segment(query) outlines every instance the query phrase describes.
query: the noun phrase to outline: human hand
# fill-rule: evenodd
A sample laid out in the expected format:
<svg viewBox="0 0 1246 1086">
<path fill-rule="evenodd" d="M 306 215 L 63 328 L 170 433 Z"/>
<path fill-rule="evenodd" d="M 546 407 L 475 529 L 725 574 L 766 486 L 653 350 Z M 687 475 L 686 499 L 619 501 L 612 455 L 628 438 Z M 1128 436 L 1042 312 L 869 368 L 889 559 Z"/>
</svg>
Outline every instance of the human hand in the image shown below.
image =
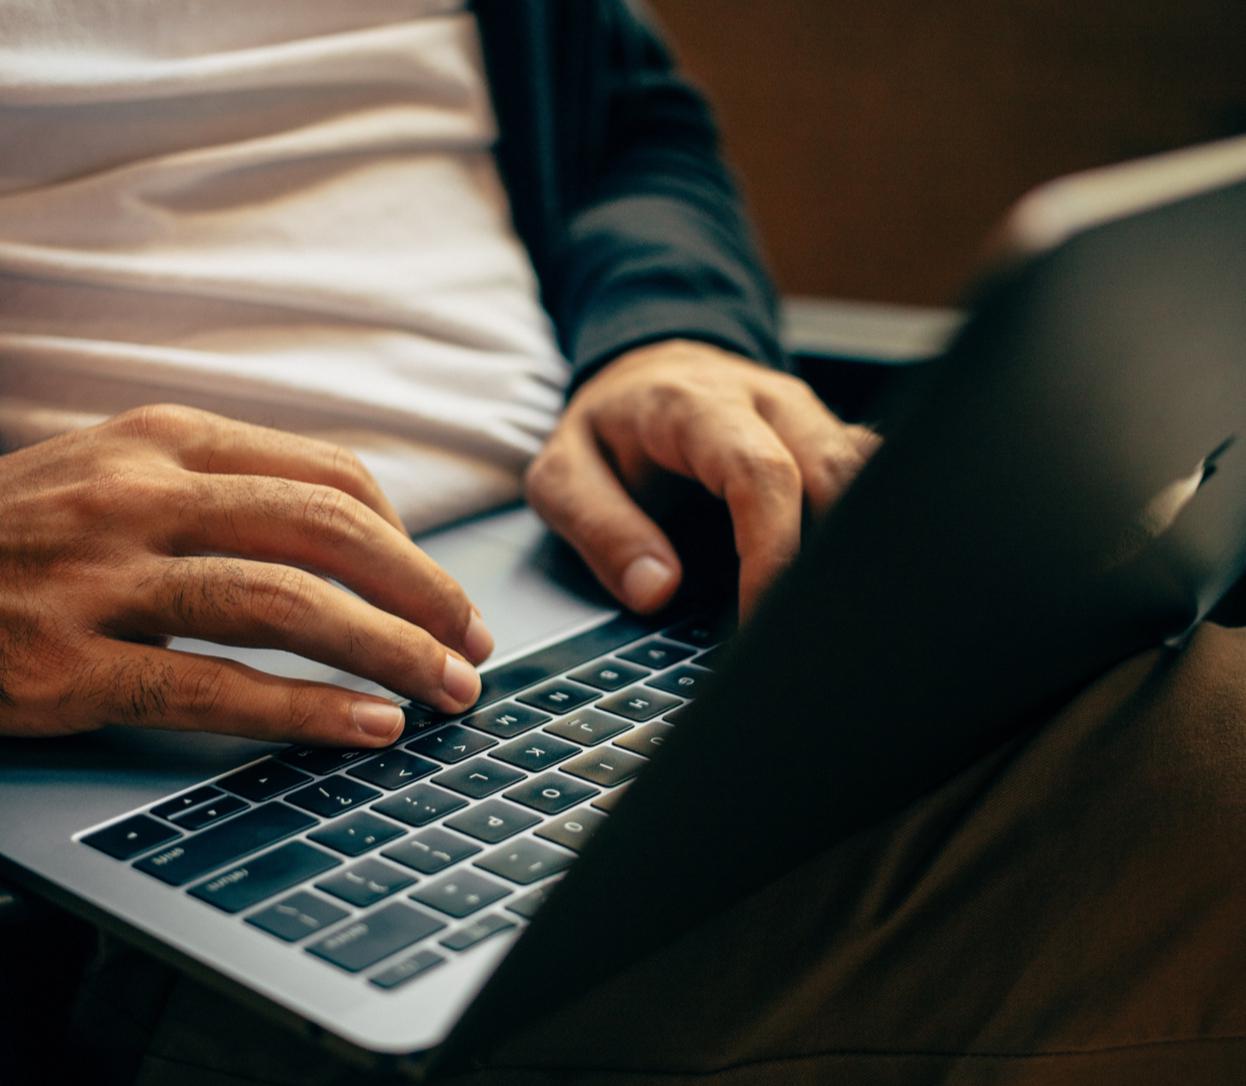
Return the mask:
<svg viewBox="0 0 1246 1086">
<path fill-rule="evenodd" d="M 0 458 L 0 734 L 35 736 L 74 733 L 111 723 L 224 732 L 262 739 L 379 747 L 400 735 L 403 713 L 391 702 L 323 684 L 272 677 L 236 662 L 164 648 L 168 636 L 190 636 L 234 645 L 282 648 L 362 676 L 445 711 L 460 711 L 479 697 L 480 681 L 473 667 L 492 650 L 492 639 L 460 586 L 410 541 L 391 505 L 354 454 L 336 446 L 174 405 L 132 410 L 89 429 L 67 433 Z M 326 582 L 332 577 L 362 596 L 354 597 Z"/>
<path fill-rule="evenodd" d="M 763 590 L 799 549 L 803 499 L 820 514 L 840 497 L 880 441 L 865 427 L 845 424 L 827 410 L 805 383 L 706 344 L 673 340 L 638 348 L 613 360 L 576 392 L 548 443 L 529 468 L 526 481 L 528 501 L 581 555 L 607 589 L 633 610 L 651 612 L 668 602 L 683 577 L 680 560 L 667 536 L 637 502 L 662 471 L 693 479 L 727 504 L 740 563 L 739 586 L 741 613 L 749 613 Z"/>
</svg>

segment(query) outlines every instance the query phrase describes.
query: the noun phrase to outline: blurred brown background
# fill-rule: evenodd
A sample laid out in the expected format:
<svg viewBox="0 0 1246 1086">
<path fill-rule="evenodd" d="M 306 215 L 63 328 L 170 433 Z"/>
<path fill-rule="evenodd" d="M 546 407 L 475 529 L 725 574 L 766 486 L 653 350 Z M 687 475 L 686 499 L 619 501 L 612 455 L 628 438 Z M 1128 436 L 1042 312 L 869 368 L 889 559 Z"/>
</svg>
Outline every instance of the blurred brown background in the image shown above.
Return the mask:
<svg viewBox="0 0 1246 1086">
<path fill-rule="evenodd" d="M 774 270 L 784 292 L 941 305 L 955 301 L 987 232 L 1010 201 L 1033 184 L 1065 172 L 1246 130 L 1246 0 L 959 0 L 918 4 L 901 0 L 650 0 L 689 70 L 717 105 L 731 157 L 743 179 Z"/>
</svg>

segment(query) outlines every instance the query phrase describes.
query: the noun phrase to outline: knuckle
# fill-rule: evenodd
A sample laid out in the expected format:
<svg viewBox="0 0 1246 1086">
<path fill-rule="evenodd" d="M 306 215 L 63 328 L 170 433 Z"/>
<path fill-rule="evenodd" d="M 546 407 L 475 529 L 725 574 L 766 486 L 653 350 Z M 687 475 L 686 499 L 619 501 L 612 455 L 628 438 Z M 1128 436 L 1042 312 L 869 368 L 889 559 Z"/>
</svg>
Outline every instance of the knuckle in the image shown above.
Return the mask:
<svg viewBox="0 0 1246 1086">
<path fill-rule="evenodd" d="M 750 486 L 778 492 L 798 492 L 801 488 L 801 477 L 798 465 L 791 455 L 778 449 L 749 449 L 740 451 L 735 458 L 734 474 Z"/>
<path fill-rule="evenodd" d="M 769 417 L 786 406 L 791 410 L 807 413 L 811 411 L 826 413 L 826 409 L 816 394 L 805 381 L 792 375 L 773 371 L 765 371 L 758 379 L 753 399 L 763 417 Z"/>
<path fill-rule="evenodd" d="M 351 539 L 361 532 L 361 521 L 358 504 L 343 491 L 327 486 L 313 486 L 303 506 L 301 520 L 305 530 L 312 536 Z"/>
<path fill-rule="evenodd" d="M 654 401 L 668 408 L 696 403 L 704 393 L 703 387 L 689 375 L 665 377 L 656 381 L 651 385 Z"/>
<path fill-rule="evenodd" d="M 287 732 L 292 738 L 313 737 L 323 731 L 328 713 L 324 698 L 299 687 L 294 687 L 289 692 L 282 727 L 283 734 Z"/>
<path fill-rule="evenodd" d="M 67 493 L 69 507 L 88 524 L 95 525 L 129 515 L 138 516 L 144 524 L 150 524 L 154 511 L 181 507 L 187 503 L 187 488 L 175 473 L 163 469 L 162 465 L 147 463 L 140 465 L 121 462 L 101 466 L 99 471 L 72 484 Z"/>
<path fill-rule="evenodd" d="M 883 437 L 877 432 L 867 427 L 858 425 L 850 425 L 846 431 L 853 443 L 863 462 L 869 459 L 883 444 Z"/>
<path fill-rule="evenodd" d="M 56 708 L 64 694 L 64 676 L 74 674 L 72 655 L 68 646 L 46 636 L 42 621 L 29 616 L 5 614 L 5 623 L 0 628 L 0 708 L 24 715 L 41 716 Z"/>
<path fill-rule="evenodd" d="M 114 422 L 123 432 L 140 439 L 162 444 L 177 440 L 202 423 L 206 413 L 184 405 L 169 403 L 143 405 L 123 412 L 115 417 Z"/>
<path fill-rule="evenodd" d="M 549 509 L 573 470 L 571 458 L 561 444 L 552 441 L 529 465 L 524 476 L 525 493 L 530 503 L 540 509 Z"/>
<path fill-rule="evenodd" d="M 171 662 L 148 661 L 129 662 L 118 667 L 114 685 L 113 710 L 118 717 L 117 723 L 147 724 L 161 721 L 168 713 L 172 696 L 176 688 L 176 674 Z"/>
<path fill-rule="evenodd" d="M 650 401 L 650 411 L 643 415 L 640 421 L 651 425 L 667 422 L 679 425 L 690 423 L 715 407 L 720 401 L 713 390 L 690 375 L 668 377 L 654 384 Z"/>
<path fill-rule="evenodd" d="M 308 583 L 309 575 L 291 567 L 277 566 L 250 580 L 248 586 L 249 599 L 247 608 L 253 619 L 270 632 L 283 631 L 299 627 L 311 617 L 312 601 Z"/>
<path fill-rule="evenodd" d="M 826 469 L 832 476 L 846 483 L 856 476 L 866 463 L 866 455 L 856 447 L 849 445 L 836 454 L 827 456 L 824 461 Z"/>
<path fill-rule="evenodd" d="M 329 448 L 330 468 L 334 475 L 348 479 L 360 487 L 370 489 L 376 486 L 372 475 L 355 452 L 344 446 L 333 444 Z"/>
<path fill-rule="evenodd" d="M 179 695 L 181 706 L 187 714 L 197 717 L 208 717 L 218 712 L 224 703 L 228 690 L 229 684 L 227 675 L 223 668 L 208 666 L 194 669 L 184 680 Z"/>
<path fill-rule="evenodd" d="M 429 588 L 435 598 L 440 601 L 443 607 L 451 608 L 456 612 L 455 618 L 462 617 L 466 622 L 466 613 L 469 607 L 467 596 L 457 581 L 443 567 L 431 562 L 428 571 Z"/>
<path fill-rule="evenodd" d="M 882 442 L 873 432 L 856 426 L 851 433 L 845 433 L 845 438 L 836 449 L 823 456 L 823 472 L 833 480 L 837 493 L 846 488 L 862 470 Z"/>
<path fill-rule="evenodd" d="M 444 651 L 430 634 L 417 627 L 399 622 L 393 624 L 395 628 L 386 635 L 395 663 L 407 674 L 413 673 L 429 681 L 440 681 L 440 667 Z"/>
</svg>

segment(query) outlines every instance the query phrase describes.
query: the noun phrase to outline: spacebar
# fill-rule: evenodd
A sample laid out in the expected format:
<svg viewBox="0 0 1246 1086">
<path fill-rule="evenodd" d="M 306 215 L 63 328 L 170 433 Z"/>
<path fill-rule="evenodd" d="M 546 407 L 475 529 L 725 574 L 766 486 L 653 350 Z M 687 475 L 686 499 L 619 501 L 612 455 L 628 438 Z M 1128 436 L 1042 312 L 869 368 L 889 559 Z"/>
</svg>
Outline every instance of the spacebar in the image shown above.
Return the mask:
<svg viewBox="0 0 1246 1086">
<path fill-rule="evenodd" d="M 272 802 L 256 808 L 213 828 L 170 845 L 134 864 L 136 868 L 171 885 L 179 886 L 235 860 L 294 834 L 317 823 L 315 819 L 281 802 Z"/>
</svg>

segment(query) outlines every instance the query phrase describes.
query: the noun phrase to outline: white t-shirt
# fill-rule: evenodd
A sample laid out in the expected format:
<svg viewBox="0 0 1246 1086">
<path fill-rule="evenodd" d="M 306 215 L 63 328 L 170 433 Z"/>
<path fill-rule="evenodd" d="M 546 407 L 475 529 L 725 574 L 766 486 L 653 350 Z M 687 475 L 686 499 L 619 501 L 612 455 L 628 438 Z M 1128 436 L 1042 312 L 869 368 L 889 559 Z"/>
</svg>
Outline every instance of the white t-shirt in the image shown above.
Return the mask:
<svg viewBox="0 0 1246 1086">
<path fill-rule="evenodd" d="M 519 473 L 555 423 L 566 377 L 526 254 L 514 231 L 491 151 L 496 134 L 474 19 L 457 0 L 0 0 L 0 437 L 11 447 L 148 402 L 175 401 L 348 444 L 371 466 L 413 530 L 516 496 Z"/>
</svg>

